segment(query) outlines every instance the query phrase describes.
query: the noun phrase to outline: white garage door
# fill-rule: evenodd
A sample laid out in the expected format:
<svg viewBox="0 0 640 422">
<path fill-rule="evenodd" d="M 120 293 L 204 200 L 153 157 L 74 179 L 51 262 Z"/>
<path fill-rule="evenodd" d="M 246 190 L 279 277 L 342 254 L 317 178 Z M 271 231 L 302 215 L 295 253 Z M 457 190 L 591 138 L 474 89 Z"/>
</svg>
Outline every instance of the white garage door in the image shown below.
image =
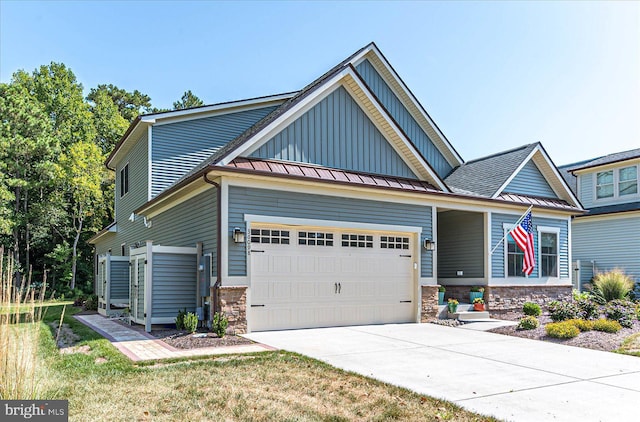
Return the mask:
<svg viewBox="0 0 640 422">
<path fill-rule="evenodd" d="M 252 331 L 401 322 L 410 322 L 415 320 L 416 309 L 414 295 L 413 271 L 414 266 L 412 233 L 387 233 L 337 229 L 263 226 L 251 228 L 250 241 L 251 247 L 251 288 L 249 324 Z"/>
</svg>

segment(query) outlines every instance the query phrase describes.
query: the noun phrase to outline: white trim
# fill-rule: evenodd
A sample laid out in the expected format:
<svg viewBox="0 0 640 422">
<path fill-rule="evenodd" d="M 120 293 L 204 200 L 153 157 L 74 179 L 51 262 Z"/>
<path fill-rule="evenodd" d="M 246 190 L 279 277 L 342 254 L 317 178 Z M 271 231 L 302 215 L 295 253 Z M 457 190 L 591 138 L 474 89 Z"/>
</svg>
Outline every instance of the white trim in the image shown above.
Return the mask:
<svg viewBox="0 0 640 422">
<path fill-rule="evenodd" d="M 435 278 L 437 281 L 438 271 L 438 264 L 437 266 L 438 258 L 438 229 L 437 208 L 435 205 L 431 207 L 432 217 L 432 239 L 435 244 L 435 248 L 432 253 L 432 278 Z M 418 237 L 418 256 L 421 257 L 421 250 L 422 246 L 421 237 Z M 419 266 L 419 272 L 418 276 L 421 277 L 421 269 Z"/>
<path fill-rule="evenodd" d="M 157 245 L 153 245 L 153 252 L 156 253 L 184 254 L 197 254 L 197 247 L 176 247 Z"/>
<path fill-rule="evenodd" d="M 619 204 L 623 204 L 629 202 L 635 202 L 640 196 L 640 164 L 626 163 L 615 163 L 619 165 L 615 167 L 609 167 L 593 172 L 593 181 L 592 185 L 593 193 L 593 202 L 594 206 L 602 206 Z M 637 191 L 635 194 L 623 195 L 619 195 L 620 174 L 620 170 L 632 167 L 636 167 L 636 175 Z M 598 173 L 608 172 L 606 171 L 613 171 L 613 197 L 597 198 L 597 177 Z"/>
<path fill-rule="evenodd" d="M 236 286 L 245 287 L 250 287 L 250 267 L 247 270 L 247 276 L 230 276 L 223 278 L 221 283 L 221 287 L 232 287 Z M 247 303 L 251 303 L 248 300 Z"/>
<path fill-rule="evenodd" d="M 413 146 L 411 142 L 379 103 L 366 86 L 360 81 L 359 77 L 352 68 L 347 68 L 334 76 L 317 89 L 261 130 L 245 143 L 237 148 L 220 161 L 219 165 L 227 165 L 238 156 L 247 156 L 256 151 L 278 133 L 283 130 L 333 92 L 340 86 L 344 87 L 352 98 L 365 113 L 369 119 L 383 135 L 387 141 L 414 173 L 435 185 L 445 192 L 449 192 L 448 188 L 437 174 L 432 169 Z M 362 100 L 355 91 L 351 84 L 355 84 L 374 108 L 377 113 L 383 118 L 389 127 L 384 128 L 372 114 L 369 108 L 362 104 Z M 403 151 L 396 143 L 388 137 L 389 129 L 393 132 L 408 152 Z M 416 164 L 423 168 L 417 168 Z"/>
<path fill-rule="evenodd" d="M 222 280 L 229 278 L 229 219 L 229 212 L 228 208 L 229 204 L 229 185 L 226 178 L 221 178 L 219 185 L 219 189 L 221 189 L 220 196 L 221 203 L 217 205 L 217 206 L 221 216 L 218 236 L 220 236 L 221 242 L 221 250 L 217 253 L 221 253 L 220 266 L 222 267 L 217 269 Z"/>
<path fill-rule="evenodd" d="M 541 226 L 537 226 L 537 237 L 538 235 L 537 244 L 537 256 L 538 278 L 560 278 L 560 228 L 555 227 Z M 552 233 L 556 235 L 556 256 L 557 260 L 556 267 L 556 276 L 543 276 L 542 273 L 541 260 L 542 256 L 541 247 L 541 233 Z"/>
<path fill-rule="evenodd" d="M 144 310 L 145 332 L 151 332 L 153 305 L 152 297 L 153 273 L 153 256 L 154 248 L 151 241 L 146 241 L 146 247 L 148 251 L 145 261 L 144 300 Z"/>
<path fill-rule="evenodd" d="M 492 248 L 492 213 L 488 211 L 484 213 L 484 229 L 485 243 L 484 247 L 485 259 L 485 269 L 484 280 L 486 285 L 492 277 L 492 256 L 489 252 Z"/>
<path fill-rule="evenodd" d="M 153 170 L 152 149 L 152 127 L 153 126 L 149 125 L 147 131 L 148 149 L 147 153 L 148 153 L 148 189 L 147 201 L 150 201 L 152 198 L 152 174 Z"/>
<path fill-rule="evenodd" d="M 351 60 L 351 64 L 355 67 L 365 60 L 367 55 L 371 54 L 375 56 L 385 68 L 386 71 L 394 78 L 394 82 L 401 88 L 417 110 L 420 116 L 426 120 L 432 130 L 438 135 L 440 143 L 447 148 L 451 157 L 458 161 L 457 163 L 452 163 L 447 159 L 446 155 L 441 150 L 440 152 L 451 166 L 455 167 L 464 163 L 464 161 L 427 113 L 417 99 L 384 57 L 376 45 L 372 44 Z M 411 115 L 413 114 L 404 102 L 402 97 L 386 79 L 384 75 L 376 69 L 377 72 Z M 417 119 L 418 123 L 425 132 L 427 132 L 422 126 L 419 121 L 421 119 Z M 376 63 L 369 61 L 375 69 Z M 441 149 L 434 144 L 439 151 Z"/>
<path fill-rule="evenodd" d="M 141 116 L 141 122 L 151 123 L 158 125 L 208 117 L 202 114 L 219 115 L 239 112 L 241 108 L 242 111 L 267 107 L 269 103 L 284 102 L 297 94 L 296 91 L 291 93 L 281 94 L 249 100 L 241 100 L 201 107 L 171 111 L 173 112 L 153 114 L 146 116 Z M 161 122 L 161 120 L 166 120 L 171 118 L 171 122 Z"/>
<path fill-rule="evenodd" d="M 427 286 L 436 286 L 438 285 L 438 281 L 437 277 L 418 277 L 418 287 Z"/>
<path fill-rule="evenodd" d="M 387 231 L 422 234 L 422 227 L 412 226 L 392 225 L 368 223 L 362 223 L 347 221 L 323 220 L 318 219 L 296 218 L 261 215 L 245 214 L 244 221 L 251 224 L 258 223 L 300 226 L 321 227 L 344 229 L 370 230 L 379 231 Z"/>
<path fill-rule="evenodd" d="M 512 280 L 512 279 L 516 280 L 521 278 L 526 280 L 537 279 L 532 277 L 524 276 L 509 276 L 508 273 L 509 268 L 508 267 L 508 237 L 511 230 L 515 228 L 514 223 L 509 223 L 503 222 L 503 234 L 504 236 L 502 241 L 503 245 L 504 265 L 504 278 L 508 280 Z"/>
<path fill-rule="evenodd" d="M 637 218 L 640 217 L 640 210 L 631 210 L 627 211 L 605 214 L 600 214 L 591 216 L 587 215 L 585 216 L 581 216 L 572 220 L 572 224 L 582 224 L 591 223 L 595 221 L 605 221 L 623 219 Z"/>
<path fill-rule="evenodd" d="M 532 158 L 538 150 L 539 148 L 537 145 L 530 153 L 519 165 L 506 180 L 498 189 L 491 198 L 496 199 L 502 192 L 513 180 L 524 167 Z"/>
</svg>

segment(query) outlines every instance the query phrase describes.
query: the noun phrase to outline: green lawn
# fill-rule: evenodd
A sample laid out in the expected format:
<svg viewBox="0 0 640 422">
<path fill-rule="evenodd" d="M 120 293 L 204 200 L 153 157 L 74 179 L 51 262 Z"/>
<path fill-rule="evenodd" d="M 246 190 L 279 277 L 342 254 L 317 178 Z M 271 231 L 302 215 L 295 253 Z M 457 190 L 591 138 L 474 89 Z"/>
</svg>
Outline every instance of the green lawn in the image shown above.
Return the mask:
<svg viewBox="0 0 640 422">
<path fill-rule="evenodd" d="M 48 327 L 46 335 L 41 336 L 41 348 L 46 373 L 43 380 L 44 394 L 46 399 L 68 399 L 70 403 L 70 420 L 131 420 L 202 421 L 206 420 L 271 421 L 339 421 L 362 420 L 378 421 L 391 420 L 425 421 L 432 420 L 463 421 L 489 421 L 496 420 L 466 411 L 451 403 L 427 397 L 355 374 L 345 372 L 318 361 L 295 354 L 279 351 L 192 360 L 154 362 L 136 365 L 121 354 L 105 339 L 72 318 L 77 309 L 66 306 L 64 320 L 83 339 L 79 344 L 92 348 L 87 354 L 59 354 L 54 341 L 55 333 Z M 46 310 L 45 322 L 59 321 L 63 306 L 51 306 Z"/>
<path fill-rule="evenodd" d="M 636 333 L 626 338 L 621 346 L 616 352 L 630 355 L 640 357 L 640 333 Z"/>
</svg>

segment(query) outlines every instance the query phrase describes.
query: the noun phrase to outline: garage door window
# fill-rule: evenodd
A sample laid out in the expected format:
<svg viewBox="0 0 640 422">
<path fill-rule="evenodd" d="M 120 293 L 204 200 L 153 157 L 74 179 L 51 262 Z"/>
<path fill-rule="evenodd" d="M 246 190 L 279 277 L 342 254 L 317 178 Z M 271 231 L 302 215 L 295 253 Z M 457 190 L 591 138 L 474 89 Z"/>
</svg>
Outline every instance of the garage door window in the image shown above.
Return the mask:
<svg viewBox="0 0 640 422">
<path fill-rule="evenodd" d="M 409 238 L 407 237 L 385 236 L 381 236 L 380 245 L 381 249 L 400 249 L 409 250 Z"/>
<path fill-rule="evenodd" d="M 349 234 L 342 234 L 342 246 L 345 247 L 368 248 L 373 248 L 373 235 Z"/>
<path fill-rule="evenodd" d="M 272 244 L 290 244 L 290 232 L 282 230 L 256 229 L 251 229 L 251 243 Z"/>
<path fill-rule="evenodd" d="M 317 246 L 333 246 L 333 233 L 315 232 L 298 232 L 298 245 Z"/>
</svg>

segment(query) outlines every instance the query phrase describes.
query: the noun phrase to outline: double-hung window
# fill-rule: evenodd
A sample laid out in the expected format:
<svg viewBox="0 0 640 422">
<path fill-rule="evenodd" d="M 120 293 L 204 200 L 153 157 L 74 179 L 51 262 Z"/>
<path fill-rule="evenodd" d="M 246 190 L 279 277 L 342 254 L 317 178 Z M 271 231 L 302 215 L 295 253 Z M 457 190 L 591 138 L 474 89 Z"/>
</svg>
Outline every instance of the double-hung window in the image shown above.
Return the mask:
<svg viewBox="0 0 640 422">
<path fill-rule="evenodd" d="M 630 195 L 638 195 L 638 165 L 633 165 L 625 167 L 598 172 L 596 174 L 596 199 L 610 199 L 622 197 Z"/>
<path fill-rule="evenodd" d="M 596 176 L 596 197 L 599 199 L 610 198 L 614 196 L 614 175 L 613 170 L 608 170 L 610 171 L 598 172 Z"/>
<path fill-rule="evenodd" d="M 619 169 L 619 174 L 618 191 L 620 196 L 636 194 L 638 193 L 638 170 L 637 166 L 632 166 Z"/>
<path fill-rule="evenodd" d="M 129 190 L 129 164 L 127 163 L 120 171 L 120 197 L 123 197 Z"/>
<path fill-rule="evenodd" d="M 523 268 L 524 256 L 524 252 L 518 247 L 513 238 L 509 233 L 506 237 L 507 249 L 507 277 L 524 277 Z"/>
<path fill-rule="evenodd" d="M 553 232 L 549 232 L 539 231 L 539 263 L 540 273 L 542 277 L 558 277 L 558 234 Z"/>
</svg>

